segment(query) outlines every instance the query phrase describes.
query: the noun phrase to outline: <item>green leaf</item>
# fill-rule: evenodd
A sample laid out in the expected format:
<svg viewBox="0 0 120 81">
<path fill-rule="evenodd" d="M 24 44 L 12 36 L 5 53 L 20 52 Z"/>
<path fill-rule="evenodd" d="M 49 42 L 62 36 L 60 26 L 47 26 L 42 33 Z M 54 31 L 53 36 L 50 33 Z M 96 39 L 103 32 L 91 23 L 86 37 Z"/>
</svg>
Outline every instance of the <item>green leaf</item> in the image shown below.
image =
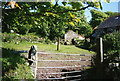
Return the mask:
<svg viewBox="0 0 120 81">
<path fill-rule="evenodd" d="M 25 5 L 28 7 L 29 7 L 31 6 L 26 3 Z"/>
<path fill-rule="evenodd" d="M 74 26 L 76 25 L 72 22 L 68 22 L 70 23 L 70 25 Z"/>
<path fill-rule="evenodd" d="M 38 24 L 37 21 L 35 21 L 33 22 L 37 25 Z"/>
<path fill-rule="evenodd" d="M 70 16 L 73 18 L 75 18 L 75 14 L 74 16 L 73 14 L 69 12 Z"/>
</svg>

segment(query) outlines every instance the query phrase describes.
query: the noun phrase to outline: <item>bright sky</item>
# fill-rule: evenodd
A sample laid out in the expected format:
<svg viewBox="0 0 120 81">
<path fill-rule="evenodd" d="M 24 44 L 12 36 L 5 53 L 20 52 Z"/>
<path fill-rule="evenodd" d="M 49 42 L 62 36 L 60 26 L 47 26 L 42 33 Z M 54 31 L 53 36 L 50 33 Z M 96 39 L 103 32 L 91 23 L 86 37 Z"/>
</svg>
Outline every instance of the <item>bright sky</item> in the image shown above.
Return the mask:
<svg viewBox="0 0 120 81">
<path fill-rule="evenodd" d="M 120 12 L 120 0 L 114 0 L 113 2 L 109 3 L 102 2 L 103 8 L 102 10 L 98 9 L 103 12 L 109 11 L 116 12 Z M 89 22 L 91 18 L 90 9 L 92 8 L 84 10 L 86 11 L 85 14 L 88 22 Z"/>
<path fill-rule="evenodd" d="M 109 3 L 104 2 L 104 0 L 101 0 L 102 2 L 103 9 L 101 10 L 102 9 L 98 9 L 99 11 L 104 12 L 108 11 L 115 12 L 120 12 L 120 0 L 111 0 L 111 2 Z M 95 9 L 93 8 L 89 8 L 85 10 L 85 14 L 88 22 L 90 21 L 91 17 L 90 9 Z M 59 3 L 59 5 L 62 5 L 62 3 Z M 59 1 L 62 2 L 64 0 Z"/>
</svg>

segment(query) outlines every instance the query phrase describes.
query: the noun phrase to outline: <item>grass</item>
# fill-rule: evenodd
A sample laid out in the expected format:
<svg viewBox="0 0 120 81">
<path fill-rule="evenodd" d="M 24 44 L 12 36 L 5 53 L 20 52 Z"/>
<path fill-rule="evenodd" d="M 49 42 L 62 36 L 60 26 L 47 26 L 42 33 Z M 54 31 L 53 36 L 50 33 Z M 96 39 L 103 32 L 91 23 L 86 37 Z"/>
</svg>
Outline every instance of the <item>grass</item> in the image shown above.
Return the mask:
<svg viewBox="0 0 120 81">
<path fill-rule="evenodd" d="M 60 45 L 60 50 L 59 51 L 55 50 L 57 49 L 57 46 L 52 44 L 51 45 L 49 44 L 44 44 L 36 43 L 24 42 L 17 44 L 16 44 L 12 42 L 13 43 L 2 43 L 2 45 L 4 48 L 8 48 L 17 50 L 21 51 L 19 50 L 29 50 L 32 45 L 37 45 L 38 51 L 42 51 L 54 53 L 64 53 L 77 54 L 96 54 L 94 52 L 79 48 L 78 48 L 73 45 L 66 45 L 68 46 L 64 45 Z"/>
</svg>

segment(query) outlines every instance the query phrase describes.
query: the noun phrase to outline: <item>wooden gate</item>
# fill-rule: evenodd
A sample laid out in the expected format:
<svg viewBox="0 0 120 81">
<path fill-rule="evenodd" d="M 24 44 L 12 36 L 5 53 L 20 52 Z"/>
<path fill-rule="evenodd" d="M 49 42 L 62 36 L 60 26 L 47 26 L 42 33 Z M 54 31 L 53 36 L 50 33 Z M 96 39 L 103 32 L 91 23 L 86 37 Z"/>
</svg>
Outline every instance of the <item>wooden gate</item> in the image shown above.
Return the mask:
<svg viewBox="0 0 120 81">
<path fill-rule="evenodd" d="M 64 62 L 62 63 L 67 62 L 74 62 L 72 63 L 76 62 L 80 62 L 78 63 L 85 62 L 90 62 L 91 60 L 91 55 L 87 54 L 73 54 L 59 53 L 51 53 L 41 52 L 37 52 L 35 58 L 36 56 L 36 59 L 30 67 L 31 67 L 33 74 L 34 72 L 34 76 L 35 80 L 36 78 L 40 80 L 81 80 L 81 75 L 82 75 L 84 71 L 83 69 L 79 70 L 76 71 L 75 69 L 74 71 L 72 70 L 65 71 L 59 72 L 61 71 L 57 72 L 49 72 L 49 71 L 57 69 L 57 70 L 59 69 L 74 68 L 83 68 L 90 67 L 90 63 L 89 65 L 84 64 L 86 65 L 79 65 L 65 66 L 58 66 L 60 67 L 56 66 L 58 67 L 52 66 L 48 66 L 50 67 L 43 66 L 45 67 L 38 66 L 39 64 L 39 62 L 43 62 L 43 63 L 47 62 L 46 64 L 47 66 L 47 63 L 55 62 L 59 63 L 57 62 Z M 71 60 L 69 59 L 70 60 L 66 59 L 56 60 L 51 60 L 45 59 L 39 60 L 39 57 L 42 57 L 42 55 L 49 55 L 47 56 L 52 55 L 60 56 L 59 55 L 66 57 L 69 56 L 76 57 L 74 56 L 79 57 L 81 57 L 80 59 Z M 51 76 L 52 75 L 59 75 L 60 77 L 48 77 L 40 79 L 36 76 L 47 76 L 47 75 Z M 46 68 L 48 72 L 44 73 L 44 72 L 42 73 L 41 71 L 46 70 Z M 87 57 L 90 59 L 83 59 L 82 57 Z M 38 73 L 37 71 L 39 71 L 39 69 L 43 69 Z M 61 75 L 65 75 L 63 76 L 61 77 Z"/>
</svg>

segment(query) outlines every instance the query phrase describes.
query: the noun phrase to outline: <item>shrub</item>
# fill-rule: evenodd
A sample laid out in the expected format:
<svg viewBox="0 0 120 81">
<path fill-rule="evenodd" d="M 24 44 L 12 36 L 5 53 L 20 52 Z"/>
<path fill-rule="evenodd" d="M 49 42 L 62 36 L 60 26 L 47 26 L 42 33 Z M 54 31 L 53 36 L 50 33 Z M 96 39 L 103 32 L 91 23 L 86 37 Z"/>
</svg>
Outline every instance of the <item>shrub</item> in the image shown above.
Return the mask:
<svg viewBox="0 0 120 81">
<path fill-rule="evenodd" d="M 112 54 L 118 51 L 120 51 L 120 32 L 113 32 L 115 33 L 107 34 L 105 35 L 103 40 L 104 46 L 103 44 L 104 48 L 104 52 L 108 54 Z"/>
<path fill-rule="evenodd" d="M 17 38 L 17 34 L 13 33 L 3 33 L 2 36 L 3 34 L 2 39 L 3 42 L 9 42 L 7 41 L 11 42 L 14 41 L 15 38 Z"/>
<path fill-rule="evenodd" d="M 50 39 L 46 39 L 45 42 L 47 44 L 52 44 L 52 41 Z"/>
<path fill-rule="evenodd" d="M 2 77 L 3 81 L 14 81 L 16 79 L 33 79 L 33 77 L 31 73 L 31 70 L 29 66 L 27 66 L 25 58 L 18 53 L 16 54 L 11 51 L 16 51 L 14 49 L 4 48 L 2 48 L 2 60 L 1 58 L 2 62 Z"/>
<path fill-rule="evenodd" d="M 18 41 L 22 42 L 26 41 L 31 42 L 35 41 L 33 42 L 40 42 L 38 41 L 43 42 L 44 40 L 45 39 L 41 38 L 33 33 L 31 33 L 24 35 L 20 35 L 16 33 L 3 33 L 2 36 L 2 42 L 18 42 Z"/>
</svg>

